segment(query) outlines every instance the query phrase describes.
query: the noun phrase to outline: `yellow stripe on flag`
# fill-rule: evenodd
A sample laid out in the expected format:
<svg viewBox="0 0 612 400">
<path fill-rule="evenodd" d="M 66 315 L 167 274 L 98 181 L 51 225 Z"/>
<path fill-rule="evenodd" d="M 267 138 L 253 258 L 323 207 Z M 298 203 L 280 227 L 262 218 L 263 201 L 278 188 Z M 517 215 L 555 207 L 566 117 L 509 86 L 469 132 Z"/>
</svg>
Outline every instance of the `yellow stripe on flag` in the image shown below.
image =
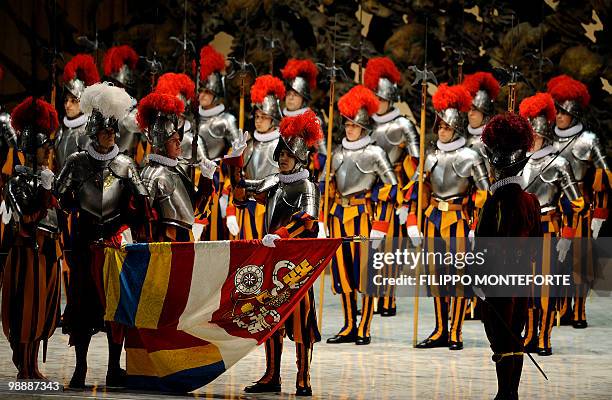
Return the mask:
<svg viewBox="0 0 612 400">
<path fill-rule="evenodd" d="M 120 281 L 120 276 L 122 269 L 123 263 L 126 257 L 126 251 L 120 249 L 108 248 L 104 248 L 105 258 L 103 270 L 104 270 L 104 287 L 106 295 L 106 307 L 104 319 L 108 321 L 113 321 L 119 303 L 121 286 Z"/>
<path fill-rule="evenodd" d="M 163 377 L 186 370 L 202 367 L 223 361 L 221 354 L 218 348 L 212 344 L 181 349 L 167 350 L 161 350 L 150 353 L 143 349 L 127 348 L 129 360 L 127 364 L 128 368 L 127 372 L 131 375 L 152 376 Z"/>
<path fill-rule="evenodd" d="M 161 314 L 168 287 L 172 258 L 171 243 L 157 243 L 148 245 L 151 255 L 146 276 L 143 284 L 138 307 L 135 319 L 135 325 L 139 327 L 152 329 L 156 328 Z"/>
</svg>

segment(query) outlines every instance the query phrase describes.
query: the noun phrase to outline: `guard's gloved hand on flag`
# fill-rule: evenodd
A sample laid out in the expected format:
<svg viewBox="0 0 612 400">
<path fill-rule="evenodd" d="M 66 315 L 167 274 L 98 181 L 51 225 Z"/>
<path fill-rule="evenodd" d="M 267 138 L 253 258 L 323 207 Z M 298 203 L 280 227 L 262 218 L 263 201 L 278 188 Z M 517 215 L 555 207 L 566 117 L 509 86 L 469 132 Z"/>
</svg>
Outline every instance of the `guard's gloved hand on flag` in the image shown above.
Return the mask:
<svg viewBox="0 0 612 400">
<path fill-rule="evenodd" d="M 601 228 L 603 223 L 606 219 L 598 218 L 593 218 L 591 223 L 592 235 L 593 239 L 597 239 Z"/>
<path fill-rule="evenodd" d="M 40 180 L 39 185 L 43 187 L 46 190 L 51 190 L 53 183 L 55 175 L 54 174 L 50 169 L 46 168 L 45 168 L 41 171 L 40 176 Z"/>
<path fill-rule="evenodd" d="M 2 224 L 6 225 L 10 222 L 12 215 L 12 213 L 7 209 L 5 201 L 3 200 L 0 205 L 0 212 L 1 220 Z"/>
<path fill-rule="evenodd" d="M 240 230 L 237 220 L 236 216 L 234 215 L 228 215 L 226 221 L 226 225 L 231 235 L 236 236 L 239 234 Z"/>
<path fill-rule="evenodd" d="M 243 132 L 241 131 L 238 138 L 237 138 L 231 142 L 232 149 L 229 154 L 224 156 L 224 158 L 233 158 L 240 157 L 246 148 L 247 146 L 247 142 L 249 138 L 249 132 L 247 131 Z"/>
<path fill-rule="evenodd" d="M 403 206 L 396 210 L 396 215 L 398 215 L 400 225 L 404 225 L 406 222 L 408 218 L 409 212 L 409 207 L 407 206 Z"/>
<path fill-rule="evenodd" d="M 217 168 L 217 164 L 213 161 L 207 159 L 203 159 L 200 163 L 199 165 L 200 167 L 201 175 L 209 179 L 212 179 Z"/>
<path fill-rule="evenodd" d="M 279 239 L 281 238 L 279 235 L 275 234 L 267 234 L 263 237 L 262 242 L 262 244 L 267 247 L 276 247 L 274 241 Z"/>
<path fill-rule="evenodd" d="M 229 198 L 227 194 L 223 194 L 223 195 L 219 197 L 219 206 L 222 218 L 226 218 L 227 208 L 229 202 Z"/>
<path fill-rule="evenodd" d="M 317 238 L 327 238 L 328 236 L 326 228 L 323 222 L 319 221 L 321 222 L 318 222 L 318 231 Z"/>
<path fill-rule="evenodd" d="M 410 239 L 413 246 L 417 247 L 421 245 L 422 241 L 422 235 L 416 225 L 409 225 L 407 228 L 407 233 Z"/>
<path fill-rule="evenodd" d="M 371 240 L 371 248 L 375 249 L 379 247 L 382 241 L 385 237 L 386 236 L 386 232 L 381 231 L 374 229 L 372 229 L 369 236 Z"/>
<path fill-rule="evenodd" d="M 474 230 L 470 230 L 468 234 L 468 238 L 470 245 L 471 250 L 473 251 L 475 247 L 475 232 Z"/>
<path fill-rule="evenodd" d="M 556 248 L 556 249 L 558 253 L 558 259 L 559 263 L 564 261 L 571 246 L 572 241 L 571 240 L 567 238 L 561 237 L 558 242 Z"/>
</svg>

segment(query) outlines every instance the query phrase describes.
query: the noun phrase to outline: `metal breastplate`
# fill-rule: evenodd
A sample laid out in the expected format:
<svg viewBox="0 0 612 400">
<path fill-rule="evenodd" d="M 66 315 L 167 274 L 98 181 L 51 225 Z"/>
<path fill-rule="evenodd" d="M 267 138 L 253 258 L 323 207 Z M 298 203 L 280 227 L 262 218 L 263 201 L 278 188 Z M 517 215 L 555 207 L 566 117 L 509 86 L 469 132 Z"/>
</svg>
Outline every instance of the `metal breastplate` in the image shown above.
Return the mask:
<svg viewBox="0 0 612 400">
<path fill-rule="evenodd" d="M 392 164 L 399 162 L 404 150 L 400 145 L 404 144 L 406 148 L 407 153 L 412 156 L 418 158 L 419 156 L 419 140 L 416 130 L 410 121 L 403 117 L 399 117 L 391 121 L 379 124 L 375 127 L 371 134 L 372 139 L 376 144 L 384 149 Z"/>
<path fill-rule="evenodd" d="M 193 133 L 193 129 L 189 129 L 189 130 L 185 132 L 181 144 L 181 151 L 183 159 L 192 160 L 192 153 Z M 206 156 L 204 144 L 202 140 L 198 140 L 197 147 L 197 160 L 199 161 L 203 160 Z"/>
<path fill-rule="evenodd" d="M 59 168 L 63 167 L 68 156 L 74 153 L 85 149 L 88 144 L 91 140 L 85 133 L 85 128 L 86 124 L 74 128 L 70 128 L 63 125 L 55 146 L 55 155 Z"/>
<path fill-rule="evenodd" d="M 215 160 L 222 158 L 224 156 L 231 145 L 231 141 L 237 137 L 236 120 L 232 115 L 226 112 L 222 112 L 221 114 L 210 117 L 200 117 L 199 140 L 202 141 L 205 153 L 208 159 Z"/>
<path fill-rule="evenodd" d="M 275 231 L 279 228 L 285 226 L 291 221 L 291 217 L 296 213 L 302 211 L 316 218 L 318 215 L 320 194 L 315 184 L 306 179 L 287 184 L 280 182 L 269 191 L 268 196 L 266 212 L 266 220 L 269 234 Z"/>
<path fill-rule="evenodd" d="M 119 136 L 117 139 L 116 143 L 121 153 L 126 153 L 131 155 L 133 148 L 133 143 L 140 131 L 137 124 L 136 120 L 137 108 L 133 108 L 130 112 L 119 124 Z"/>
<path fill-rule="evenodd" d="M 548 180 L 542 179 L 542 172 L 549 163 L 554 155 L 550 155 L 537 160 L 530 159 L 525 166 L 523 170 L 523 187 L 528 192 L 536 195 L 543 213 L 556 208 L 556 205 L 560 196 L 559 182 L 555 180 Z M 549 166 L 547 170 L 551 169 L 554 166 Z"/>
<path fill-rule="evenodd" d="M 339 193 L 343 196 L 347 196 L 371 190 L 379 175 L 384 183 L 398 184 L 391 165 L 386 156 L 383 149 L 374 145 L 370 144 L 365 147 L 357 150 L 350 150 L 340 146 L 335 149 L 332 156 L 332 170 L 335 178 L 336 188 Z"/>
<path fill-rule="evenodd" d="M 180 226 L 190 230 L 195 220 L 194 215 L 194 209 L 189 191 L 185 185 L 188 180 L 188 176 L 182 176 L 182 173 L 174 167 L 169 167 L 154 163 L 148 165 L 142 170 L 141 175 L 142 180 L 150 195 L 151 200 L 156 207 L 161 217 L 161 221 L 166 224 Z"/>
<path fill-rule="evenodd" d="M 457 150 L 447 152 L 436 149 L 428 154 L 425 161 L 425 170 L 429 175 L 429 179 L 433 197 L 444 200 L 463 196 L 467 195 L 472 181 L 470 181 L 473 157 L 477 157 L 477 153 L 464 147 Z"/>
<path fill-rule="evenodd" d="M 261 142 L 254 139 L 250 141 L 244 153 L 245 166 L 244 170 L 247 179 L 262 179 L 268 176 L 279 172 L 278 163 L 273 159 L 274 151 L 278 143 L 279 138 L 265 142 Z"/>
<path fill-rule="evenodd" d="M 570 163 L 575 179 L 579 182 L 583 181 L 588 170 L 592 166 L 600 168 L 608 169 L 604 151 L 597 137 L 594 133 L 587 131 L 583 131 L 577 136 L 563 138 L 556 136 L 553 145 L 555 152 L 560 152 L 560 155 L 566 159 Z"/>
<path fill-rule="evenodd" d="M 473 135 L 469 134 L 467 138 L 467 142 L 466 146 L 476 152 L 480 155 L 484 162 L 489 176 L 493 176 L 492 175 L 491 167 L 485 152 L 485 148 L 484 144 L 481 139 L 481 135 Z"/>
</svg>

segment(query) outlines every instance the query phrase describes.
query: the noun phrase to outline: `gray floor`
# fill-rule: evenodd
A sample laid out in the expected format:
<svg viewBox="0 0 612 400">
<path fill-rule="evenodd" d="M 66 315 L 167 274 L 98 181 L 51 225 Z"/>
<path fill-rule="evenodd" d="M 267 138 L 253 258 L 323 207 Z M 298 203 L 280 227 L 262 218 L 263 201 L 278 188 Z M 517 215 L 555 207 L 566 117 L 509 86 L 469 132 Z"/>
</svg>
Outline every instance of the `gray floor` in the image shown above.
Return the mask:
<svg viewBox="0 0 612 400">
<path fill-rule="evenodd" d="M 323 324 L 323 342 L 315 345 L 312 372 L 312 384 L 315 398 L 328 399 L 492 399 L 496 390 L 496 380 L 490 352 L 482 324 L 476 321 L 466 321 L 463 334 L 465 347 L 464 351 L 452 352 L 446 349 L 416 350 L 412 348 L 412 327 L 413 299 L 399 299 L 397 316 L 392 318 L 375 317 L 372 326 L 372 344 L 368 346 L 342 345 L 326 345 L 324 340 L 339 330 L 342 318 L 338 298 L 326 293 Z M 536 358 L 551 380 L 546 382 L 531 363 L 526 358 L 520 392 L 522 399 L 612 399 L 612 298 L 601 298 L 593 295 L 587 303 L 589 329 L 577 330 L 566 326 L 553 329 L 553 356 Z M 260 399 L 293 398 L 296 368 L 294 346 L 287 340 L 283 360 L 283 393 L 279 395 L 247 395 L 242 392 L 243 387 L 261 376 L 265 366 L 265 355 L 262 347 L 258 348 L 214 382 L 203 388 L 191 397 Z M 89 360 L 88 384 L 95 385 L 92 391 L 48 394 L 43 396 L 126 399 L 167 397 L 141 393 L 107 392 L 103 389 L 106 361 L 106 339 L 100 334 L 93 339 Z M 49 343 L 48 362 L 41 367 L 48 378 L 67 384 L 71 376 L 74 360 L 73 352 L 67 347 L 67 337 L 57 332 Z M 0 340 L 0 398 L 14 398 L 17 393 L 8 391 L 7 382 L 13 379 L 16 373 L 10 359 L 10 348 L 3 336 Z M 431 299 L 420 299 L 419 338 L 424 339 L 433 328 L 433 308 Z M 21 395 L 18 398 L 38 398 L 41 396 Z"/>
</svg>

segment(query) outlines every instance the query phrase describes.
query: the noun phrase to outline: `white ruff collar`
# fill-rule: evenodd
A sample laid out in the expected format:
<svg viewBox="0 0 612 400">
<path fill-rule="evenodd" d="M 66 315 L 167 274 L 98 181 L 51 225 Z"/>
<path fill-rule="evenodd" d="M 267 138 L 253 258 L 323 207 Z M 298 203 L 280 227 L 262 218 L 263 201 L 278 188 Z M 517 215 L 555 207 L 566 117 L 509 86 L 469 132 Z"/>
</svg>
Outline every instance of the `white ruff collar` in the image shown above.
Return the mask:
<svg viewBox="0 0 612 400">
<path fill-rule="evenodd" d="M 159 154 L 152 153 L 148 155 L 149 162 L 150 161 L 152 161 L 162 165 L 170 167 L 174 167 L 179 164 L 177 159 L 172 159 Z"/>
<path fill-rule="evenodd" d="M 309 176 L 309 171 L 305 169 L 303 169 L 299 171 L 291 174 L 278 174 L 278 175 L 280 182 L 287 184 L 293 183 L 302 180 L 307 179 Z"/>
<path fill-rule="evenodd" d="M 372 118 L 376 123 L 381 124 L 391 121 L 398 117 L 400 115 L 400 111 L 398 108 L 394 107 L 393 109 L 385 114 L 381 115 L 375 114 L 372 115 Z"/>
<path fill-rule="evenodd" d="M 283 108 L 282 112 L 283 114 L 283 116 L 288 116 L 292 117 L 300 115 L 307 111 L 309 108 L 310 107 L 305 107 L 297 110 L 291 111 L 290 112 L 287 108 Z"/>
<path fill-rule="evenodd" d="M 365 147 L 371 143 L 371 138 L 370 136 L 366 136 L 364 137 L 359 139 L 355 141 L 349 141 L 346 137 L 342 139 L 342 147 L 348 150 L 358 150 Z"/>
<path fill-rule="evenodd" d="M 254 132 L 254 137 L 257 141 L 262 142 L 267 142 L 272 141 L 280 137 L 280 133 L 279 133 L 278 129 L 274 129 L 274 130 L 267 133 L 260 133 L 257 131 Z"/>
<path fill-rule="evenodd" d="M 472 128 L 469 124 L 467 127 L 468 132 L 472 135 L 479 136 L 477 135 L 482 135 L 485 125 L 483 125 L 477 128 Z"/>
<path fill-rule="evenodd" d="M 442 143 L 439 139 L 437 142 L 437 146 L 440 150 L 448 152 L 456 150 L 464 146 L 466 142 L 465 138 L 461 137 L 454 141 L 447 143 Z"/>
<path fill-rule="evenodd" d="M 578 124 L 572 127 L 562 130 L 555 126 L 554 130 L 557 136 L 561 137 L 562 138 L 566 138 L 571 137 L 579 133 L 583 130 L 583 126 L 582 123 L 578 123 Z"/>
<path fill-rule="evenodd" d="M 94 144 L 90 142 L 87 146 L 86 150 L 91 157 L 99 161 L 106 161 L 114 159 L 119 153 L 119 149 L 117 145 L 115 144 L 109 153 L 100 153 L 96 151 L 93 145 Z"/>
<path fill-rule="evenodd" d="M 517 184 L 522 185 L 520 184 L 524 181 L 522 176 L 510 176 L 497 181 L 491 185 L 490 189 L 492 194 L 494 194 L 496 190 L 506 185 L 514 183 Z"/>
<path fill-rule="evenodd" d="M 199 114 L 203 117 L 210 117 L 215 116 L 221 113 L 225 110 L 225 108 L 224 104 L 220 104 L 216 106 L 209 109 L 203 109 L 200 105 L 199 110 Z"/>
<path fill-rule="evenodd" d="M 536 151 L 531 155 L 530 159 L 537 160 L 542 158 L 550 154 L 554 151 L 553 145 L 549 145 Z"/>
<path fill-rule="evenodd" d="M 69 128 L 75 128 L 79 127 L 83 125 L 87 122 L 88 116 L 89 115 L 83 114 L 82 114 L 77 117 L 73 119 L 69 119 L 65 116 L 64 115 L 63 121 L 64 125 Z"/>
</svg>

